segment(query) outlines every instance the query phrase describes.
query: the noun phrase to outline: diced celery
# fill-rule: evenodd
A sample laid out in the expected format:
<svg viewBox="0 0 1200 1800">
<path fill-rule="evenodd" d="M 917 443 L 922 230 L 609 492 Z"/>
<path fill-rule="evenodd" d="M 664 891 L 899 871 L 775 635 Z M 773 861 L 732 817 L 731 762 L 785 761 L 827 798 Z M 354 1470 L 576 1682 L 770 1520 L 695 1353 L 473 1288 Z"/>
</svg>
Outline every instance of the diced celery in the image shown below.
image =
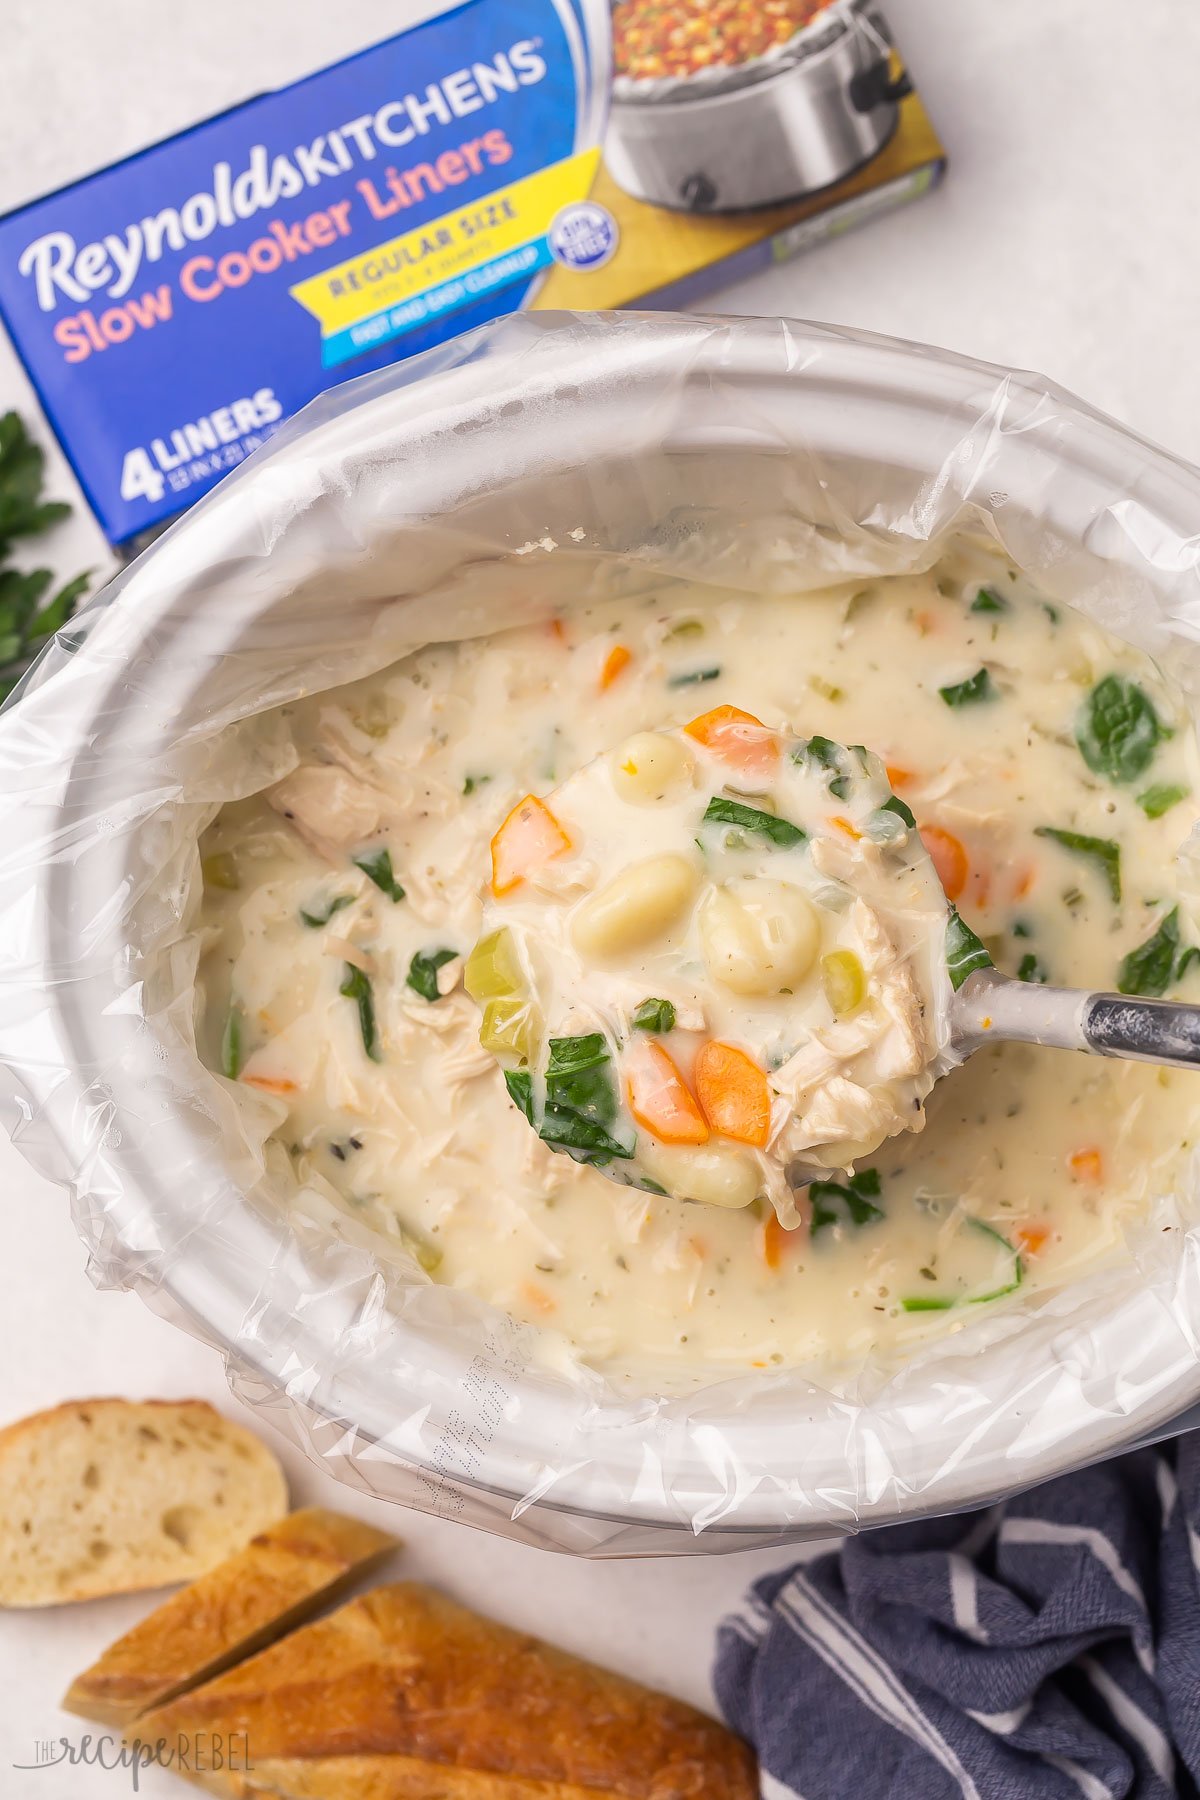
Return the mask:
<svg viewBox="0 0 1200 1800">
<path fill-rule="evenodd" d="M 820 964 L 823 988 L 832 1011 L 838 1019 L 852 1014 L 862 1005 L 866 994 L 866 981 L 862 963 L 857 955 L 850 950 L 839 949 L 822 956 Z"/>
<path fill-rule="evenodd" d="M 533 1054 L 535 1036 L 533 1012 L 529 1002 L 522 998 L 497 997 L 486 1001 L 480 1033 L 480 1045 L 494 1055 L 507 1054 L 528 1058 Z"/>
<path fill-rule="evenodd" d="M 443 1252 L 427 1238 L 410 1230 L 403 1230 L 403 1242 L 423 1271 L 432 1275 L 439 1268 L 443 1260 Z"/>
<path fill-rule="evenodd" d="M 206 887 L 230 891 L 240 890 L 240 879 L 236 862 L 232 854 L 227 852 L 218 852 L 203 857 L 201 863 L 202 878 Z"/>
<path fill-rule="evenodd" d="M 511 934 L 507 928 L 500 928 L 478 942 L 469 955 L 464 969 L 464 981 L 467 992 L 478 1001 L 509 997 L 521 991 L 524 985 L 524 976 Z"/>
</svg>

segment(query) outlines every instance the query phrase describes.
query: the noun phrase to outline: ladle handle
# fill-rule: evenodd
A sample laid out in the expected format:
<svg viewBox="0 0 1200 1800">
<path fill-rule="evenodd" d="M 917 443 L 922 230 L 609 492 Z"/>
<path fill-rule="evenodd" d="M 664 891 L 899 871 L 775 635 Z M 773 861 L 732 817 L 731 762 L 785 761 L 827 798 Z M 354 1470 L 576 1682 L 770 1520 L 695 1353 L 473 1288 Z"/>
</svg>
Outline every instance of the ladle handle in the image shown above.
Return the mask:
<svg viewBox="0 0 1200 1800">
<path fill-rule="evenodd" d="M 1164 1000 L 1062 989 L 1018 981 L 991 970 L 972 976 L 954 998 L 951 1011 L 952 1047 L 963 1058 L 990 1042 L 1014 1040 L 1184 1068 L 1200 1067 L 1200 1007 Z"/>
<path fill-rule="evenodd" d="M 1106 993 L 1089 995 L 1083 1014 L 1083 1028 L 1088 1048 L 1101 1054 L 1180 1067 L 1200 1067 L 1200 1007 L 1176 1002 Z"/>
</svg>

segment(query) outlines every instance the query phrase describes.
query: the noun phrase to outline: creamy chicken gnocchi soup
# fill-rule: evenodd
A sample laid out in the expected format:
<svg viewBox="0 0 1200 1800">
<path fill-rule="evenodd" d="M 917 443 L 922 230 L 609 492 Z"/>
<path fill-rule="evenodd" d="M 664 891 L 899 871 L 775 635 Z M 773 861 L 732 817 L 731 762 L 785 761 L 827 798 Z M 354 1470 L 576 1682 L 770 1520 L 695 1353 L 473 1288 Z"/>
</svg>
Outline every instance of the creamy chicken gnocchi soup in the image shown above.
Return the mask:
<svg viewBox="0 0 1200 1800">
<path fill-rule="evenodd" d="M 800 1223 L 793 1190 L 834 1166 L 850 1170 L 892 1134 L 922 1127 L 924 1098 L 949 1061 L 942 1052 L 951 982 L 959 973 L 965 928 L 950 908 L 908 806 L 890 790 L 882 764 L 864 748 L 770 728 L 728 704 L 691 720 L 681 730 L 639 733 L 575 773 L 544 799 L 528 794 L 506 818 L 494 838 L 482 937 L 465 965 L 465 989 L 483 1005 L 481 1041 L 500 1060 L 508 1090 L 544 1143 L 647 1191 L 736 1208 L 766 1197 L 786 1228 Z"/>
<path fill-rule="evenodd" d="M 720 768 L 721 734 L 732 717 L 767 722 L 779 746 L 818 746 L 792 767 L 821 769 L 820 745 L 863 746 L 887 771 L 843 818 L 862 833 L 889 793 L 913 820 L 962 927 L 962 968 L 988 960 L 1020 979 L 1200 1000 L 1200 945 L 1181 891 L 1180 850 L 1198 814 L 1196 747 L 1181 697 L 1145 657 L 1037 592 L 991 553 L 959 548 L 928 574 L 848 584 L 815 594 L 756 596 L 683 583 L 567 611 L 547 623 L 420 651 L 373 678 L 283 709 L 296 766 L 270 790 L 222 810 L 204 837 L 198 1035 L 202 1054 L 260 1115 L 298 1184 L 414 1257 L 429 1279 L 467 1291 L 545 1328 L 548 1342 L 625 1382 L 667 1389 L 737 1371 L 859 1360 L 962 1325 L 1017 1293 L 1064 1282 L 1124 1252 L 1126 1231 L 1183 1178 L 1200 1112 L 1200 1082 L 1189 1074 L 1006 1043 L 981 1052 L 922 1096 L 924 1125 L 838 1159 L 790 1205 L 761 1170 L 762 1084 L 793 1062 L 789 1107 L 801 1120 L 887 1010 L 886 967 L 918 974 L 893 924 L 877 962 L 861 917 L 806 892 L 819 930 L 791 925 L 795 978 L 763 997 L 714 980 L 751 954 L 739 883 L 767 876 L 744 810 L 786 819 L 785 794 Z M 684 953 L 646 979 L 648 949 L 615 940 L 605 891 L 618 841 L 606 837 L 562 916 L 582 917 L 589 979 L 604 978 L 603 1064 L 574 1047 L 547 1102 L 548 1047 L 522 1051 L 518 1026 L 529 963 L 495 935 L 530 906 L 529 932 L 573 859 L 545 859 L 542 883 L 510 888 L 511 920 L 499 919 L 504 883 L 530 848 L 506 823 L 530 796 L 553 816 L 552 795 L 619 753 L 636 764 L 650 735 L 693 761 L 695 800 L 723 802 L 688 849 L 646 820 L 621 864 L 679 855 L 671 929 Z M 596 1075 L 634 1045 L 643 1063 L 672 1063 L 668 1099 L 704 1143 L 672 1146 L 648 1127 L 641 1185 L 617 1185 L 588 1158 L 586 1121 L 596 1121 Z M 751 1158 L 734 1206 L 659 1195 L 650 1163 L 666 1150 Z"/>
</svg>

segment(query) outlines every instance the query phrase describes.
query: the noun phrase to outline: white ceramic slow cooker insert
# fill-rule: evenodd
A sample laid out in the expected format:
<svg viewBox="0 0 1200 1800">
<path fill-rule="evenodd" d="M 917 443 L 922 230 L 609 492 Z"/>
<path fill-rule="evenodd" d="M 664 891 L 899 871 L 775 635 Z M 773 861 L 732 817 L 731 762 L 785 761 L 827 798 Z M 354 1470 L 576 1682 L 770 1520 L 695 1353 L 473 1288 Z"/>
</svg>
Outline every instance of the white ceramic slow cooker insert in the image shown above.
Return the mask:
<svg viewBox="0 0 1200 1800">
<path fill-rule="evenodd" d="M 543 1544 L 593 1554 L 734 1548 L 970 1505 L 1147 1436 L 1200 1398 L 1200 1237 L 1189 1197 L 1130 1238 L 1131 1263 L 970 1325 L 897 1369 L 838 1387 L 795 1371 L 764 1371 L 670 1400 L 621 1398 L 594 1376 L 572 1381 L 540 1367 L 531 1332 L 474 1300 L 378 1261 L 369 1242 L 338 1242 L 318 1217 L 293 1218 L 266 1187 L 230 1090 L 200 1066 L 189 1038 L 195 832 L 236 783 L 245 792 L 270 780 L 269 750 L 247 769 L 239 719 L 369 671 L 422 642 L 485 630 L 675 574 L 785 591 L 921 564 L 950 529 L 986 526 L 1052 596 L 1074 603 L 1158 657 L 1192 694 L 1200 691 L 1200 476 L 1041 382 L 898 342 L 777 321 L 546 315 L 523 316 L 325 396 L 202 502 L 85 613 L 0 719 L 0 1053 L 4 1115 L 30 1160 L 73 1191 L 76 1219 L 101 1282 L 132 1287 L 224 1352 L 242 1395 L 273 1410 L 334 1473 L 392 1498 Z"/>
</svg>

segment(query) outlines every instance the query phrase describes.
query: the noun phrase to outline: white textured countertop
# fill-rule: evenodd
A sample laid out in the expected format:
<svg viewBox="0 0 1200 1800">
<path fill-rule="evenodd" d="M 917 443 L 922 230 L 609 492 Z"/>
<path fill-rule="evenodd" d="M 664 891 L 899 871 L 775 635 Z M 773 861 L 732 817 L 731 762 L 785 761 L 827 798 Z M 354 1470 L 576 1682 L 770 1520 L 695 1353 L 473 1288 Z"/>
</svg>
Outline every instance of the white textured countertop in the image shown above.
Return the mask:
<svg viewBox="0 0 1200 1800">
<path fill-rule="evenodd" d="M 1191 343 L 1200 291 L 1200 245 L 1193 227 L 1200 130 L 1193 89 L 1200 60 L 1200 12 L 1173 0 L 1141 0 L 1136 18 L 1117 0 L 1014 0 L 888 0 L 887 10 L 951 158 L 947 183 L 929 200 L 711 298 L 713 310 L 802 315 L 909 336 L 1047 374 L 1171 449 L 1200 461 L 1200 399 Z M 6 0 L 6 101 L 0 112 L 0 211 L 267 87 L 285 82 L 399 28 L 419 13 L 404 1 L 206 0 L 204 7 L 166 8 L 135 0 L 99 9 L 70 0 Z M 294 1451 L 281 1445 L 299 1500 L 349 1504 L 394 1526 L 406 1540 L 403 1573 L 433 1580 L 500 1617 L 705 1704 L 712 1631 L 721 1610 L 759 1570 L 784 1560 L 782 1553 L 656 1563 L 590 1564 L 548 1556 L 418 1515 L 391 1515 L 338 1489 Z M 154 1316 L 135 1297 L 94 1292 L 62 1198 L 0 1140 L 6 1247 L 0 1274 L 0 1420 L 87 1393 L 202 1394 L 231 1410 L 218 1357 Z M 6 1800 L 83 1800 L 130 1791 L 128 1773 L 62 1765 L 22 1772 L 10 1765 L 35 1762 L 39 1740 L 82 1732 L 55 1705 L 70 1676 L 147 1607 L 137 1598 L 0 1619 L 0 1789 Z M 63 573 L 104 562 L 104 546 L 79 519 L 44 550 Z M 0 407 L 33 408 L 20 368 L 0 341 Z M 140 1782 L 151 1800 L 185 1791 L 161 1771 Z M 53 492 L 73 490 L 60 457 L 51 453 Z"/>
</svg>

